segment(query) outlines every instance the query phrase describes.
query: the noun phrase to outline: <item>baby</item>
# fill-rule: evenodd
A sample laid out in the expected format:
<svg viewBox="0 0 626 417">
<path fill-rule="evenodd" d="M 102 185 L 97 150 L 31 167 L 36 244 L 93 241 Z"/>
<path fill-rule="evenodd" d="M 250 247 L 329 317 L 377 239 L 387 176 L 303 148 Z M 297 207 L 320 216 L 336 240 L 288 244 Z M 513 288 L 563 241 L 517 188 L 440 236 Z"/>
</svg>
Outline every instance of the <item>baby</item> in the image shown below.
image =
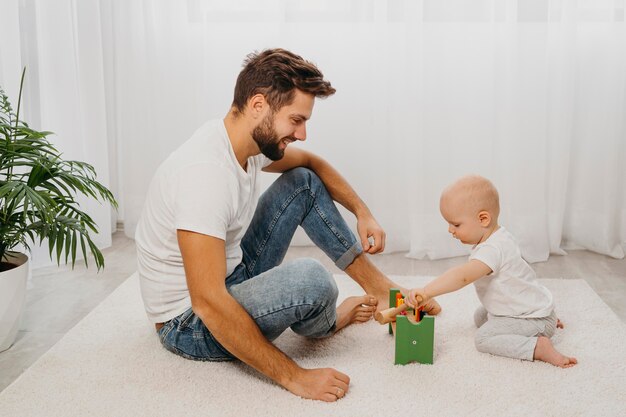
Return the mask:
<svg viewBox="0 0 626 417">
<path fill-rule="evenodd" d="M 557 329 L 563 327 L 555 314 L 552 293 L 537 281 L 534 271 L 523 259 L 512 235 L 504 228 L 498 225 L 499 199 L 497 190 L 489 180 L 479 176 L 467 176 L 460 179 L 444 190 L 440 199 L 440 212 L 449 225 L 448 232 L 463 243 L 473 245 L 468 263 L 450 269 L 422 288 L 412 289 L 405 301 L 410 306 L 415 308 L 426 304 L 434 297 L 457 290 L 473 282 L 481 305 L 475 313 L 474 320 L 478 328 L 475 339 L 477 350 L 497 355 L 526 360 L 540 360 L 563 368 L 574 366 L 577 362 L 576 358 L 565 356 L 555 349 L 550 339 Z"/>
</svg>

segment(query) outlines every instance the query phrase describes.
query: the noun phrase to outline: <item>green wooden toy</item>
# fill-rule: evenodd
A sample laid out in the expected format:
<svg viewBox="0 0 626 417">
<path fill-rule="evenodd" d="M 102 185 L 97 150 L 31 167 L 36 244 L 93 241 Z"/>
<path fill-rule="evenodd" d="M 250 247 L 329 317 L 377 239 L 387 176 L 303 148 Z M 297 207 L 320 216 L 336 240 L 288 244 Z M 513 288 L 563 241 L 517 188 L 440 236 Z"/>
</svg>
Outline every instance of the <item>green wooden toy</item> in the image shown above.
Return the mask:
<svg viewBox="0 0 626 417">
<path fill-rule="evenodd" d="M 413 361 L 424 364 L 433 364 L 434 352 L 434 325 L 435 317 L 425 314 L 419 322 L 413 322 L 403 315 L 396 315 L 396 322 L 395 353 L 395 364 L 407 364 Z M 398 289 L 394 288 L 390 290 L 389 306 L 396 306 L 396 294 L 401 291 Z M 392 327 L 389 323 L 389 333 L 392 333 Z M 409 309 L 410 314 L 414 314 L 413 310 Z"/>
</svg>

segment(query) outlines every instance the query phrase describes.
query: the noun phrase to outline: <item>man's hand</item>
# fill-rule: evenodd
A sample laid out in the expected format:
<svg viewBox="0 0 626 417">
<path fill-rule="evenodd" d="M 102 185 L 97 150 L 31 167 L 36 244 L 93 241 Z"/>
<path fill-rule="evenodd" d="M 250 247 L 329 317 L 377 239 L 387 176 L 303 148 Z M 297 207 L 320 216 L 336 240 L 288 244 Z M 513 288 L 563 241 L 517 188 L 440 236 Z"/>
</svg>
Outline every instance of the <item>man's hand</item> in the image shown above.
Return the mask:
<svg viewBox="0 0 626 417">
<path fill-rule="evenodd" d="M 303 369 L 264 337 L 257 325 L 242 306 L 229 294 L 225 286 L 226 262 L 224 241 L 214 237 L 184 230 L 177 230 L 177 237 L 183 258 L 186 276 L 194 311 L 217 340 L 232 354 L 243 362 L 251 366 L 295 394 L 305 398 L 327 401 L 335 401 L 345 395 L 350 381 L 348 376 L 333 369 Z"/>
<path fill-rule="evenodd" d="M 304 398 L 332 402 L 344 397 L 349 388 L 350 378 L 346 375 L 338 371 L 331 368 L 321 368 L 317 369 L 300 369 L 291 382 L 284 384 L 285 388 L 294 394 Z"/>
<path fill-rule="evenodd" d="M 338 171 L 322 158 L 310 152 L 296 148 L 288 147 L 285 151 L 283 158 L 263 168 L 264 172 L 282 172 L 297 167 L 305 167 L 314 171 L 324 184 L 332 199 L 343 206 L 357 217 L 357 230 L 364 252 L 371 254 L 384 252 L 386 234 L 376 221 L 365 204 Z"/>
<path fill-rule="evenodd" d="M 357 230 L 364 252 L 372 254 L 384 252 L 386 235 L 384 231 L 373 217 L 369 214 L 367 215 L 357 217 Z M 370 237 L 372 241 L 370 243 Z"/>
</svg>

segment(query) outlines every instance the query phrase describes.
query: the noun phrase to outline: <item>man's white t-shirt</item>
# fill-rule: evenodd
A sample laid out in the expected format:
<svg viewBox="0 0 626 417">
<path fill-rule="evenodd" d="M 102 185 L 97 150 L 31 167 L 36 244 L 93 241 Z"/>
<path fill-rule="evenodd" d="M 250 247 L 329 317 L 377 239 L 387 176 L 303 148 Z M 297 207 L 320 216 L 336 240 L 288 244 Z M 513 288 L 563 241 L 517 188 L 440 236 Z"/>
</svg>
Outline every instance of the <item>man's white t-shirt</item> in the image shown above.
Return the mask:
<svg viewBox="0 0 626 417">
<path fill-rule="evenodd" d="M 258 178 L 260 170 L 273 162 L 261 154 L 248 158 L 246 172 L 238 163 L 222 119 L 208 122 L 196 131 L 191 138 L 169 156 L 158 169 L 150 185 L 135 235 L 141 291 L 147 315 L 154 322 L 165 322 L 181 314 L 192 306 L 180 251 L 177 240 L 177 229 L 188 230 L 225 240 L 227 277 L 242 260 L 240 242 L 250 223 L 256 207 L 259 193 Z"/>
<path fill-rule="evenodd" d="M 523 259 L 519 248 L 513 236 L 504 228 L 500 226 L 486 241 L 475 246 L 471 251 L 469 259 L 475 259 L 484 263 L 492 269 L 492 274 L 481 278 L 474 282 L 478 297 L 482 304 L 489 313 L 496 316 L 504 316 L 520 318 L 536 318 L 545 317 L 551 314 L 554 308 L 553 298 L 551 292 L 537 281 L 535 272 Z"/>
</svg>

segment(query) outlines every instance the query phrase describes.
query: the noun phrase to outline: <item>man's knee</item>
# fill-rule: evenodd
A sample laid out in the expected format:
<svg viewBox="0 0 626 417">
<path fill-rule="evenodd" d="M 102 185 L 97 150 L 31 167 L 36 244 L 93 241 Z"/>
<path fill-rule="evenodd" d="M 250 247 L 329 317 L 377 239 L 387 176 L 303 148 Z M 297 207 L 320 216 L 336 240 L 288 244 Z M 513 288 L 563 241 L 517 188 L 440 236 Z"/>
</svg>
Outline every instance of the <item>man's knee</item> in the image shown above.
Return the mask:
<svg viewBox="0 0 626 417">
<path fill-rule="evenodd" d="M 307 168 L 303 167 L 297 167 L 285 172 L 281 175 L 281 179 L 298 184 L 310 184 L 312 189 L 316 185 L 321 184 L 321 181 L 315 172 Z"/>
<path fill-rule="evenodd" d="M 309 258 L 297 259 L 299 273 L 301 277 L 298 281 L 301 290 L 306 292 L 311 296 L 328 306 L 330 305 L 334 306 L 338 296 L 338 289 L 331 273 L 317 260 Z"/>
</svg>

